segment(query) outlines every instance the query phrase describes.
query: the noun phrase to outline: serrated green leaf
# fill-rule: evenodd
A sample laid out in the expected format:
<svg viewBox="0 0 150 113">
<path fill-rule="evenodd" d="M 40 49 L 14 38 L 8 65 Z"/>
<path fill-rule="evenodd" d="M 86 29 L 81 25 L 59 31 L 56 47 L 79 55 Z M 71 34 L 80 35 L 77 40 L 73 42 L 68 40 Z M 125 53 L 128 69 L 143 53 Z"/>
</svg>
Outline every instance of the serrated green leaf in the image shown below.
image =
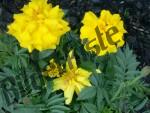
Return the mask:
<svg viewBox="0 0 150 113">
<path fill-rule="evenodd" d="M 56 104 L 64 102 L 66 100 L 63 98 L 58 98 L 54 100 L 49 101 L 51 100 L 49 100 L 47 106 L 55 105 Z"/>
<path fill-rule="evenodd" d="M 139 64 L 139 62 L 133 62 L 129 64 L 128 64 L 127 68 L 130 69 L 135 69 Z"/>
<path fill-rule="evenodd" d="M 117 73 L 121 74 L 122 75 L 126 74 L 124 73 L 125 69 L 124 71 L 120 66 L 116 65 L 114 65 L 114 67 Z"/>
<path fill-rule="evenodd" d="M 123 60 L 118 56 L 116 56 L 117 61 L 118 63 L 121 67 L 122 68 L 125 70 L 125 64 Z"/>
</svg>

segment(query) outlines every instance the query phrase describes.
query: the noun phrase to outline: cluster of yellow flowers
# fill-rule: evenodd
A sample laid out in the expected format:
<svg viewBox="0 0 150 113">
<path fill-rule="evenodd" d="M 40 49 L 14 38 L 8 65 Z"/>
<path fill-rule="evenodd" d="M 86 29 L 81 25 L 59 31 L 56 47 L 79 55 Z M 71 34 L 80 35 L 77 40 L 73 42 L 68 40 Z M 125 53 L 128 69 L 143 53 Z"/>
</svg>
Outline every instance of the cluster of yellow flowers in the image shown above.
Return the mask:
<svg viewBox="0 0 150 113">
<path fill-rule="evenodd" d="M 88 51 L 95 51 L 95 50 L 94 46 L 98 45 L 100 48 L 100 52 L 97 52 L 97 55 L 101 56 L 106 54 L 107 52 L 112 53 L 117 51 L 117 47 L 120 47 L 124 45 L 124 43 L 123 36 L 125 32 L 126 34 L 126 30 L 125 30 L 123 25 L 123 21 L 121 21 L 121 18 L 119 14 L 112 14 L 107 10 L 102 10 L 99 18 L 92 12 L 90 11 L 86 13 L 82 22 L 84 24 L 81 29 L 80 32 L 81 32 L 80 37 L 82 40 L 87 38 L 89 42 L 92 41 L 89 46 L 91 46 L 87 48 L 85 45 L 85 49 Z M 114 32 L 112 31 L 109 32 L 114 35 L 110 36 L 112 37 L 108 37 L 106 33 L 110 30 L 112 30 L 109 28 L 116 28 L 117 32 L 114 34 L 110 32 Z M 115 44 L 110 44 L 107 39 L 107 38 L 111 38 L 114 43 Z M 97 27 L 100 32 L 99 36 L 95 29 L 96 29 Z"/>
<path fill-rule="evenodd" d="M 53 60 L 55 59 L 51 59 L 48 66 L 46 67 L 46 71 L 43 72 L 42 75 L 51 77 L 52 78 L 56 77 L 60 77 L 61 72 L 62 74 L 63 68 L 64 67 L 57 65 L 59 64 L 55 64 L 57 63 Z"/>
<path fill-rule="evenodd" d="M 19 42 L 21 47 L 28 48 L 29 52 L 32 52 L 32 50 L 36 49 L 40 51 L 48 49 L 55 49 L 57 44 L 59 44 L 60 38 L 63 34 L 70 30 L 70 29 L 68 26 L 68 22 L 67 22 L 62 19 L 64 15 L 64 14 L 63 10 L 59 8 L 59 6 L 52 7 L 52 4 L 47 4 L 47 0 L 32 0 L 29 4 L 24 6 L 22 9 L 22 12 L 24 13 L 16 14 L 14 16 L 14 22 L 8 26 L 9 31 L 8 32 L 8 33 L 13 35 Z"/>
<path fill-rule="evenodd" d="M 53 90 L 53 91 L 60 90 L 60 89 L 64 91 L 64 95 L 66 99 L 66 104 L 70 104 L 72 100 L 74 92 L 76 92 L 76 94 L 79 94 L 84 87 L 91 86 L 89 79 L 91 72 L 88 71 L 84 69 L 80 68 L 77 66 L 75 57 L 73 55 L 73 51 L 70 51 L 68 57 L 68 61 L 66 63 L 66 72 L 62 71 L 63 69 L 63 67 L 58 65 L 54 60 L 55 59 L 50 60 L 50 64 L 47 66 L 46 71 L 43 72 L 44 77 L 45 76 L 48 76 L 52 78 L 55 78 L 53 82 L 54 83 Z M 102 72 L 98 69 L 96 69 L 97 74 Z"/>
<path fill-rule="evenodd" d="M 63 18 L 64 14 L 63 10 L 59 8 L 59 6 L 52 7 L 52 4 L 48 4 L 46 0 L 31 0 L 31 2 L 23 7 L 22 10 L 23 13 L 17 14 L 14 15 L 14 22 L 9 25 L 8 28 L 8 33 L 14 36 L 19 42 L 21 47 L 27 48 L 31 53 L 34 49 L 35 49 L 40 51 L 48 49 L 55 49 L 58 44 L 59 44 L 61 36 L 71 29 L 68 26 L 68 22 L 66 22 Z M 112 14 L 108 11 L 107 10 L 103 10 L 99 18 L 92 12 L 87 12 L 84 17 L 83 21 L 83 25 L 81 29 L 81 32 L 80 37 L 82 40 L 86 38 L 87 38 L 89 42 L 93 39 L 92 43 L 89 43 L 89 48 L 85 47 L 86 51 L 95 51 L 94 47 L 98 45 L 100 49 L 100 52 L 96 54 L 100 56 L 106 54 L 107 52 L 111 53 L 117 51 L 117 48 L 123 46 L 124 43 L 123 36 L 126 31 L 123 26 L 123 22 L 120 17 L 119 14 Z M 55 91 L 60 89 L 64 91 L 64 95 L 66 99 L 66 104 L 72 103 L 71 102 L 75 91 L 78 95 L 85 86 L 91 86 L 89 79 L 91 72 L 88 71 L 78 67 L 76 63 L 76 59 L 74 58 L 71 60 L 72 64 L 72 68 L 69 67 L 69 62 L 66 63 L 66 72 L 60 74 L 59 70 L 56 63 L 52 60 L 51 59 L 49 66 L 48 64 L 46 71 L 42 73 L 52 78 L 54 77 L 58 77 L 59 78 L 55 78 L 53 82 L 54 84 L 53 90 Z M 105 48 L 106 49 L 103 49 L 98 35 L 97 34 L 96 27 L 102 33 L 101 40 L 102 41 Z M 117 32 L 115 34 L 109 29 L 113 27 L 117 28 Z M 112 37 L 111 38 L 113 39 L 109 40 L 108 41 L 107 32 L 108 31 L 109 31 Z M 116 43 L 114 44 L 110 44 L 109 41 Z M 74 52 L 72 51 L 68 54 L 70 55 Z M 98 72 L 100 73 L 99 69 Z"/>
</svg>

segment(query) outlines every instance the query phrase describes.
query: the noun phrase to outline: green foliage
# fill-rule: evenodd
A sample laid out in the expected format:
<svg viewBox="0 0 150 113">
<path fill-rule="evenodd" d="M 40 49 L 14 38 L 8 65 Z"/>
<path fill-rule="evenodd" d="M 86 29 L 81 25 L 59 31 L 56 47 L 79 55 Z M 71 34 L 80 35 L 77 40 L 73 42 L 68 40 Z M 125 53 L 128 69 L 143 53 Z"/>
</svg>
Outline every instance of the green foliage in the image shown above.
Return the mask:
<svg viewBox="0 0 150 113">
<path fill-rule="evenodd" d="M 88 87 L 84 89 L 83 90 L 80 94 L 79 93 L 78 100 L 84 100 L 94 97 L 96 94 L 96 88 L 94 87 Z"/>
<path fill-rule="evenodd" d="M 0 66 L 0 77 L 1 85 L 5 83 L 7 88 L 6 87 L 6 92 L 4 88 L 0 88 L 0 108 L 4 108 L 3 112 L 8 111 L 14 113 L 36 113 L 34 112 L 41 113 L 63 113 L 63 111 L 68 111 L 69 109 L 68 108 L 64 106 L 64 99 L 62 95 L 52 94 L 51 89 L 47 89 L 51 87 L 47 87 L 46 92 L 44 95 L 43 93 L 45 90 L 44 84 L 40 82 L 42 81 L 37 77 L 40 76 L 42 77 L 40 70 L 40 65 L 36 64 L 37 65 L 34 64 L 36 60 L 40 61 L 48 57 L 51 53 L 49 51 L 38 53 L 38 58 L 34 59 L 35 58 L 35 54 L 33 53 L 31 57 L 27 51 L 28 50 L 22 49 L 18 46 L 18 45 L 17 41 L 11 37 L 7 35 L 2 35 L 0 41 L 0 57 L 1 61 Z M 9 97 L 9 103 L 7 102 L 5 93 L 9 94 L 9 96 L 11 95 L 14 97 Z M 30 100 L 28 104 L 30 105 L 26 105 L 26 101 L 24 104 L 24 99 L 26 100 Z M 20 90 L 20 85 L 24 88 Z M 36 79 L 36 82 L 31 81 Z M 14 94 L 13 90 L 17 92 Z M 8 81 L 6 84 L 4 81 Z M 36 85 L 34 84 L 32 83 L 36 83 Z M 15 88 L 13 89 L 10 88 Z"/>
<path fill-rule="evenodd" d="M 0 109 L 1 107 L 0 113 L 6 112 L 6 111 L 14 113 L 79 113 L 136 113 L 139 111 L 144 111 L 140 113 L 149 113 L 148 109 L 143 110 L 150 102 L 148 97 L 150 93 L 149 84 L 147 84 L 141 79 L 146 76 L 150 73 L 150 67 L 145 67 L 141 70 L 138 69 L 139 62 L 137 62 L 136 57 L 133 53 L 129 48 L 128 45 L 122 49 L 118 50 L 118 52 L 113 54 L 109 54 L 105 56 L 99 57 L 92 53 L 86 52 L 77 35 L 76 36 L 73 32 L 69 32 L 61 38 L 60 44 L 55 51 L 50 50 L 46 50 L 42 52 L 34 51 L 30 53 L 25 49 L 21 48 L 18 43 L 13 37 L 3 34 L 0 38 L 0 85 L 7 80 L 5 88 L 0 87 Z M 90 79 L 92 86 L 83 89 L 79 94 L 74 96 L 72 103 L 67 107 L 64 102 L 66 100 L 63 96 L 63 91 L 53 92 L 52 88 L 53 86 L 51 78 L 43 78 L 41 73 L 48 63 L 51 58 L 54 58 L 58 64 L 62 64 L 65 68 L 68 52 L 74 48 L 75 55 L 77 62 L 78 67 L 81 67 L 87 70 L 92 72 Z M 5 98 L 6 94 L 5 95 L 6 90 L 9 95 L 11 105 L 10 103 L 9 107 Z M 96 69 L 101 70 L 101 73 L 97 73 Z M 16 90 L 16 95 L 11 92 Z M 34 78 L 35 82 L 33 82 L 31 78 Z M 22 88 L 19 87 L 22 85 Z"/>
<path fill-rule="evenodd" d="M 41 94 L 40 92 L 37 96 L 37 94 L 30 95 L 30 97 L 24 98 L 27 100 L 22 104 L 15 104 L 12 110 L 10 110 L 10 112 L 17 113 L 36 113 L 34 112 L 39 113 L 65 113 L 65 112 L 70 110 L 69 108 L 64 105 L 64 100 L 65 100 L 62 95 L 63 94 L 56 94 L 51 92 L 51 89 L 48 89 L 51 87 L 47 87 L 47 90 L 46 88 L 45 93 Z M 28 104 L 27 102 L 28 99 Z M 44 92 L 44 90 L 42 91 Z"/>
<path fill-rule="evenodd" d="M 120 113 L 124 112 L 127 113 L 135 113 L 145 107 L 145 105 L 149 103 L 149 99 L 148 98 L 145 94 L 145 84 L 140 79 L 146 75 L 148 75 L 150 68 L 143 70 L 145 70 L 143 74 L 143 71 L 140 71 L 137 69 L 139 64 L 137 61 L 135 56 L 129 48 L 127 45 L 123 50 L 119 50 L 116 54 L 109 55 L 105 57 L 95 57 L 96 59 L 96 63 L 101 66 L 99 66 L 102 71 L 102 74 L 96 74 L 96 73 L 91 77 L 91 81 L 94 86 L 90 88 L 86 88 L 79 94 L 78 99 L 79 100 L 84 100 L 79 102 L 83 103 L 85 102 L 91 104 L 96 105 L 97 108 L 99 113 L 103 112 L 104 113 L 115 113 L 113 112 Z M 82 112 L 80 113 L 84 113 L 84 108 Z M 89 98 L 92 97 L 93 99 Z M 96 90 L 96 95 L 95 93 Z"/>
<path fill-rule="evenodd" d="M 25 49 L 20 49 L 22 48 L 18 47 L 18 45 L 17 41 L 13 38 L 7 35 L 1 35 L 0 38 L 0 67 L 3 68 L 5 66 L 10 66 L 14 69 L 18 66 L 20 67 L 25 66 L 23 67 L 27 67 L 27 65 L 29 56 L 26 52 L 28 51 Z"/>
</svg>

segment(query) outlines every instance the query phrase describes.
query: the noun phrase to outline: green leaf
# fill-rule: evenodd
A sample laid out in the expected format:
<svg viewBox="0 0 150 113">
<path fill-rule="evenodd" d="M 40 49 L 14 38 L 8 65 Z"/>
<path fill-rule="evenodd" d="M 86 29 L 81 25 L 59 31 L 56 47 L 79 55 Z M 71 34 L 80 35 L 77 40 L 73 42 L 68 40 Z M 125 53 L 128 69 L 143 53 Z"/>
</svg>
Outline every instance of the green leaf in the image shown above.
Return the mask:
<svg viewBox="0 0 150 113">
<path fill-rule="evenodd" d="M 134 108 L 137 112 L 138 111 L 142 109 L 143 107 L 144 109 L 144 107 L 148 101 L 150 99 L 146 98 L 141 102 L 141 103 Z"/>
<path fill-rule="evenodd" d="M 46 68 L 44 67 L 49 63 L 43 60 L 39 60 L 38 63 L 40 68 L 42 69 Z"/>
<path fill-rule="evenodd" d="M 134 76 L 140 74 L 140 72 L 136 70 L 132 71 L 127 71 L 126 74 L 128 76 Z"/>
<path fill-rule="evenodd" d="M 104 100 L 104 98 L 103 93 L 104 95 L 102 88 L 97 88 L 97 99 L 96 100 L 98 109 L 102 110 L 105 103 Z"/>
<path fill-rule="evenodd" d="M 82 105 L 80 112 L 81 113 L 88 113 L 87 109 L 83 106 Z"/>
<path fill-rule="evenodd" d="M 124 69 L 122 70 L 125 70 L 125 64 L 123 60 L 121 60 L 123 59 L 118 56 L 120 55 L 116 56 L 117 61 L 119 65 L 120 66 Z M 118 52 L 118 54 L 119 54 L 119 53 Z"/>
<path fill-rule="evenodd" d="M 80 66 L 85 69 L 89 71 L 90 71 L 94 72 L 96 68 L 96 66 L 93 62 L 89 61 L 84 61 L 86 60 L 82 61 Z"/>
<path fill-rule="evenodd" d="M 50 110 L 57 109 L 64 111 L 68 111 L 71 110 L 67 107 L 62 105 L 56 105 L 52 106 L 49 108 Z"/>
<path fill-rule="evenodd" d="M 124 75 L 125 74 L 123 69 L 119 66 L 118 65 L 114 65 L 114 67 L 117 73 L 122 74 L 120 75 Z"/>
<path fill-rule="evenodd" d="M 103 95 L 107 103 L 110 104 L 110 100 L 108 95 L 108 91 L 107 93 L 106 89 L 104 89 L 102 90 L 103 94 Z"/>
<path fill-rule="evenodd" d="M 3 92 L 2 88 L 0 88 L 0 108 L 5 107 L 7 107 L 7 103 L 5 99 L 5 96 Z"/>
<path fill-rule="evenodd" d="M 39 52 L 39 60 L 46 59 L 44 58 L 50 57 L 50 55 L 54 52 L 51 50 L 44 50 L 46 51 Z"/>
<path fill-rule="evenodd" d="M 110 108 L 105 107 L 102 112 L 103 113 L 114 113 L 112 109 Z"/>
<path fill-rule="evenodd" d="M 54 100 L 53 98 L 53 100 L 51 99 L 48 100 L 48 102 L 47 106 L 55 105 L 56 104 L 61 103 L 66 99 L 62 97 L 63 98 L 58 98 Z"/>
<path fill-rule="evenodd" d="M 79 93 L 77 100 L 86 100 L 92 98 L 96 95 L 96 88 L 94 87 L 86 87 L 88 88 L 84 88 L 81 92 L 82 93 Z"/>
<path fill-rule="evenodd" d="M 64 111 L 58 110 L 52 110 L 51 113 L 66 113 Z"/>
<path fill-rule="evenodd" d="M 96 78 L 96 74 L 94 77 L 94 75 L 90 77 L 91 82 L 94 86 L 98 86 L 98 82 Z M 98 74 L 98 76 L 99 76 L 99 75 Z"/>
<path fill-rule="evenodd" d="M 17 109 L 12 112 L 15 113 L 41 113 L 40 110 L 39 110 L 36 108 L 17 108 Z"/>
<path fill-rule="evenodd" d="M 86 109 L 89 113 L 97 113 L 97 109 L 96 105 L 89 103 L 85 103 L 83 104 Z"/>
</svg>

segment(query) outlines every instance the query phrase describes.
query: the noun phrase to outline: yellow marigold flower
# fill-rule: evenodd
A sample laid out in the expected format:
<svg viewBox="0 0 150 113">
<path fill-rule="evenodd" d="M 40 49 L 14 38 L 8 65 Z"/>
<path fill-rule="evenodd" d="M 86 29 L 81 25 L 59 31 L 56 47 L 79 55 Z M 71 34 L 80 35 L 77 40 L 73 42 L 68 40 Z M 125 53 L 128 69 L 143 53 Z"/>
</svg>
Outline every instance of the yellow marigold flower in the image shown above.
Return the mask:
<svg viewBox="0 0 150 113">
<path fill-rule="evenodd" d="M 62 66 L 57 65 L 55 61 L 53 60 L 55 59 L 52 59 L 51 58 L 50 63 L 46 68 L 46 72 L 45 70 L 42 74 L 45 76 L 48 76 L 52 78 L 56 77 L 60 77 L 61 72 L 63 68 Z"/>
<path fill-rule="evenodd" d="M 54 88 L 53 86 L 54 91 L 58 90 L 60 89 L 64 91 L 64 95 L 66 99 L 66 103 L 65 101 L 66 104 L 70 104 L 72 100 L 74 92 L 76 92 L 78 95 L 80 91 L 81 92 L 82 89 L 87 86 L 91 86 L 90 81 L 89 83 L 89 78 L 91 74 L 91 72 L 88 72 L 88 71 L 81 68 L 78 68 L 76 62 L 75 58 L 72 59 L 72 64 L 73 68 L 70 69 L 69 64 L 69 62 L 66 63 L 66 73 L 64 73 L 62 77 L 58 78 L 57 78 L 53 81 L 54 83 Z M 72 54 L 72 50 L 69 54 L 69 55 Z"/>
<path fill-rule="evenodd" d="M 59 8 L 59 6 L 52 7 L 52 4 L 47 4 L 47 0 L 31 0 L 28 5 L 26 5 L 20 10 L 24 13 L 16 14 L 14 14 L 14 22 L 9 25 L 8 28 L 8 33 L 14 36 L 19 42 L 21 47 L 28 48 L 29 52 L 32 52 L 33 49 L 36 49 L 40 51 L 48 49 L 55 49 L 56 47 L 57 44 L 58 46 L 60 39 L 60 37 L 68 31 L 71 29 L 68 26 L 68 22 L 64 21 L 63 18 L 64 14 L 63 10 Z"/>
<path fill-rule="evenodd" d="M 117 48 L 123 46 L 124 44 L 123 36 L 126 31 L 124 28 L 123 23 L 119 14 L 111 14 L 110 11 L 106 10 L 102 10 L 100 16 L 101 17 L 97 17 L 94 13 L 90 11 L 86 13 L 85 14 L 84 18 L 82 21 L 83 25 L 80 31 L 81 32 L 80 37 L 83 41 L 83 39 L 88 39 L 88 45 L 87 47 L 87 43 L 85 47 L 86 51 L 94 51 L 100 56 L 105 55 L 108 51 L 108 53 L 112 53 L 117 51 Z M 96 47 L 97 45 L 99 48 L 98 50 Z"/>
</svg>

